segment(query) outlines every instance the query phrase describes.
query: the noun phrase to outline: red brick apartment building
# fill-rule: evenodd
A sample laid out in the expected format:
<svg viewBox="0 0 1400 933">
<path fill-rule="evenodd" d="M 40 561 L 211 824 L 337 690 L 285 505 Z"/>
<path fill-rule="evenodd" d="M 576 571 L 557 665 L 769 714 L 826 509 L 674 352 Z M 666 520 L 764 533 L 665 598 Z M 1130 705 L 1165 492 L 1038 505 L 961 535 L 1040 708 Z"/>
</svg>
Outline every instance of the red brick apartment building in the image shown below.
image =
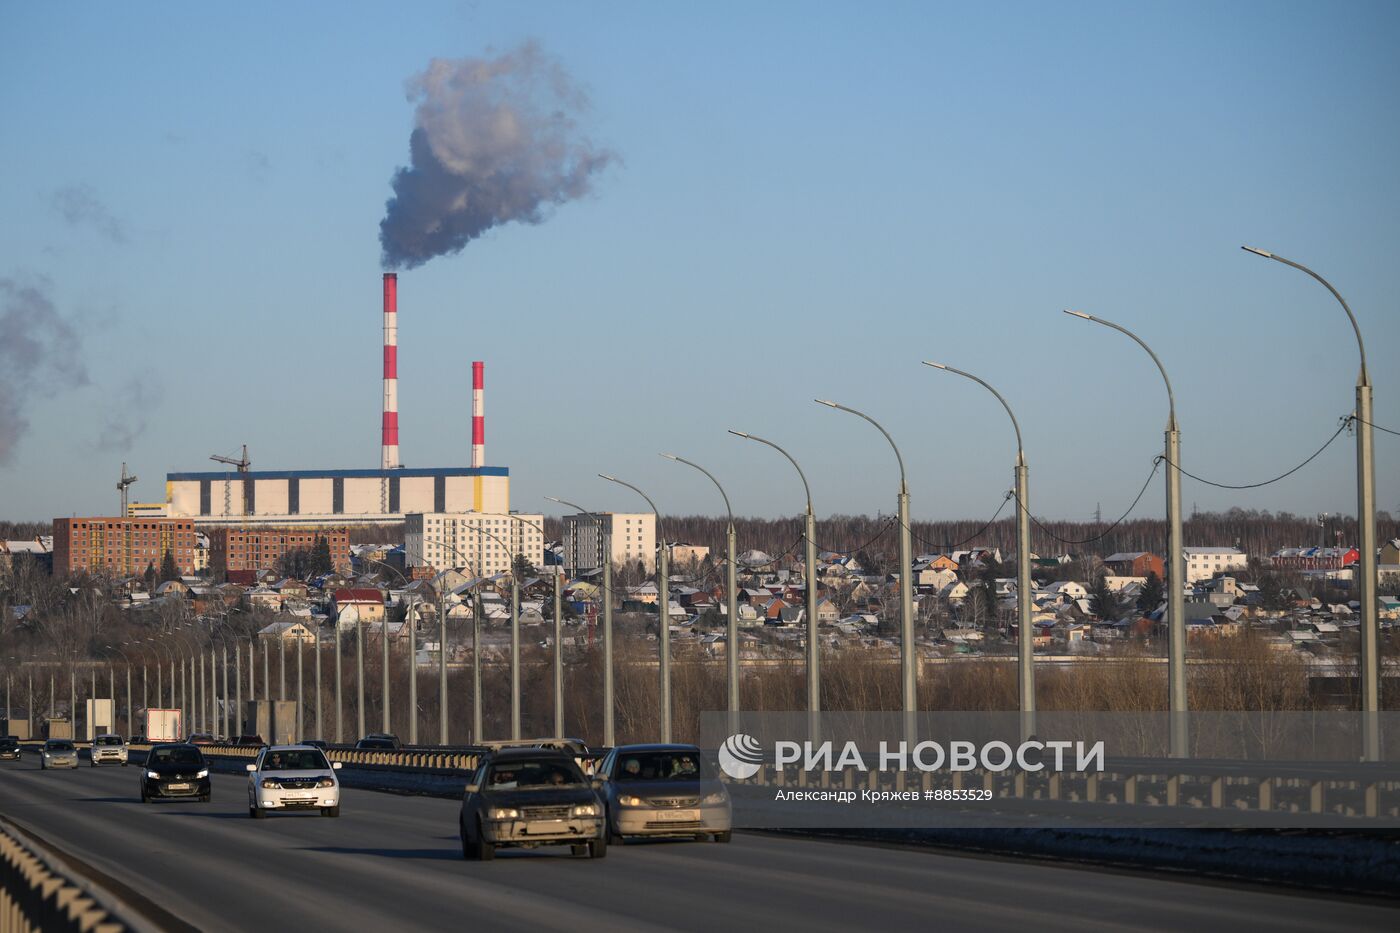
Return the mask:
<svg viewBox="0 0 1400 933">
<path fill-rule="evenodd" d="M 280 559 L 287 551 L 301 548 L 310 550 L 319 538 L 326 538 L 333 566 L 337 572 L 348 573 L 350 569 L 348 529 L 232 527 L 214 527 L 207 531 L 210 541 L 210 566 L 216 575 L 225 575 L 230 571 L 275 569 Z"/>
<path fill-rule="evenodd" d="M 85 572 L 102 573 L 119 577 L 139 575 L 150 565 L 159 569 L 166 551 L 171 553 L 176 566 L 181 575 L 194 573 L 196 539 L 193 519 L 150 517 L 77 517 L 53 519 L 53 573 L 61 577 Z"/>
</svg>

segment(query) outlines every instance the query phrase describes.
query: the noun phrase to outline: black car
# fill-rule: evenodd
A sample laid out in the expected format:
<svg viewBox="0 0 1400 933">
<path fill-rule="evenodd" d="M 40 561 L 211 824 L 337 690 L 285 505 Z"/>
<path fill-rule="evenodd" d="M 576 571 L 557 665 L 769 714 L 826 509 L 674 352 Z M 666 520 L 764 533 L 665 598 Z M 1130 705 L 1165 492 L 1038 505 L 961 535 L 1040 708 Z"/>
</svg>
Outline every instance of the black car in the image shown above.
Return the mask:
<svg viewBox="0 0 1400 933">
<path fill-rule="evenodd" d="M 158 797 L 196 798 L 201 802 L 208 803 L 212 794 L 208 763 L 199 748 L 186 742 L 154 745 L 146 758 L 141 781 L 141 799 L 144 804 Z"/>
<path fill-rule="evenodd" d="M 21 756 L 21 747 L 18 740 L 14 737 L 10 736 L 0 737 L 0 759 L 11 760 L 20 760 Z"/>
<path fill-rule="evenodd" d="M 305 739 L 298 744 L 317 748 L 323 751 L 327 750 L 328 744 L 326 741 L 318 739 Z"/>
<path fill-rule="evenodd" d="M 509 749 L 485 756 L 466 789 L 459 817 L 459 832 L 464 859 L 492 860 L 497 848 L 507 846 L 532 848 L 547 845 L 570 845 L 573 856 L 605 857 L 607 844 L 603 807 L 596 792 L 596 785 L 586 779 L 571 756 L 555 751 L 536 749 Z"/>
<path fill-rule="evenodd" d="M 372 734 L 364 737 L 357 742 L 355 748 L 359 750 L 386 750 L 393 751 L 401 748 L 396 737 L 382 734 Z"/>
</svg>

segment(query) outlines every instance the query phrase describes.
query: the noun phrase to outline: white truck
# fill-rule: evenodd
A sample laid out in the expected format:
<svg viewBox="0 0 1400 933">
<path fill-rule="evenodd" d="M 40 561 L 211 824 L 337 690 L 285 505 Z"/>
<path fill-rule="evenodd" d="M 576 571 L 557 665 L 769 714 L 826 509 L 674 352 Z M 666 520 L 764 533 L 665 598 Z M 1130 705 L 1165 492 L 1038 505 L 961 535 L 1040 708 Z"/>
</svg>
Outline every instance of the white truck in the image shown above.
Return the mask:
<svg viewBox="0 0 1400 933">
<path fill-rule="evenodd" d="M 148 743 L 179 742 L 183 740 L 182 710 L 178 709 L 147 709 L 145 736 Z"/>
</svg>

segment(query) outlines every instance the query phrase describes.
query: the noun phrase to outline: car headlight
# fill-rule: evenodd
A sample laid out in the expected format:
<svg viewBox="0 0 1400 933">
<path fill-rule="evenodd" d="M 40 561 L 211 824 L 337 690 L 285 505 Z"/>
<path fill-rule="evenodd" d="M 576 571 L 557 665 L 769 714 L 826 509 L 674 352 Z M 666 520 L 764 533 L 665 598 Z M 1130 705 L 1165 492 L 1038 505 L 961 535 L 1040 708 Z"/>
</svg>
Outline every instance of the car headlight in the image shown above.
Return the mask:
<svg viewBox="0 0 1400 933">
<path fill-rule="evenodd" d="M 148 770 L 146 773 L 146 777 L 150 779 L 159 779 L 160 776 L 158 772 Z"/>
<path fill-rule="evenodd" d="M 317 787 L 324 788 L 334 787 L 335 783 L 334 779 L 330 777 L 321 777 L 317 783 Z"/>
<path fill-rule="evenodd" d="M 519 818 L 519 810 L 512 808 L 491 808 L 488 812 L 488 817 L 493 820 L 506 820 Z"/>
<path fill-rule="evenodd" d="M 195 777 L 198 779 L 202 779 L 208 777 L 209 773 L 208 769 L 202 769 L 196 773 Z"/>
<path fill-rule="evenodd" d="M 647 805 L 641 797 L 631 795 L 621 795 L 618 799 L 619 805 L 626 807 L 639 807 Z"/>
<path fill-rule="evenodd" d="M 719 791 L 705 796 L 702 800 L 702 804 L 707 805 L 715 805 L 725 803 L 727 799 L 727 794 L 723 791 Z"/>
<path fill-rule="evenodd" d="M 573 806 L 571 814 L 574 817 L 595 817 L 599 815 L 599 808 L 597 804 L 590 803 Z"/>
<path fill-rule="evenodd" d="M 280 786 L 276 780 L 269 778 L 264 778 L 261 782 L 261 787 L 265 789 L 275 789 Z"/>
</svg>

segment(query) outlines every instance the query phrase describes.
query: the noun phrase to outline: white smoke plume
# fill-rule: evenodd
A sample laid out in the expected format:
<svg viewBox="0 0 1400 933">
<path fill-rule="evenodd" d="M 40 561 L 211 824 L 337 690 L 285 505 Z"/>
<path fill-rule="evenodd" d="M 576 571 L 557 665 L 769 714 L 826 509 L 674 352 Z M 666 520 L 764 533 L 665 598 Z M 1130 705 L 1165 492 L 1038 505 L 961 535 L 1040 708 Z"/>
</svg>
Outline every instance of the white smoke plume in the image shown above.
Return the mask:
<svg viewBox="0 0 1400 933">
<path fill-rule="evenodd" d="M 409 99 L 416 102 L 415 126 L 410 138 L 411 165 L 397 170 L 392 181 L 393 192 L 379 230 L 385 268 L 415 267 L 435 257 L 458 252 L 490 228 L 512 221 L 542 223 L 551 208 L 588 194 L 595 176 L 618 157 L 612 151 L 596 147 L 578 126 L 590 105 L 560 65 L 531 41 L 494 58 L 436 59 L 409 84 Z"/>
</svg>

